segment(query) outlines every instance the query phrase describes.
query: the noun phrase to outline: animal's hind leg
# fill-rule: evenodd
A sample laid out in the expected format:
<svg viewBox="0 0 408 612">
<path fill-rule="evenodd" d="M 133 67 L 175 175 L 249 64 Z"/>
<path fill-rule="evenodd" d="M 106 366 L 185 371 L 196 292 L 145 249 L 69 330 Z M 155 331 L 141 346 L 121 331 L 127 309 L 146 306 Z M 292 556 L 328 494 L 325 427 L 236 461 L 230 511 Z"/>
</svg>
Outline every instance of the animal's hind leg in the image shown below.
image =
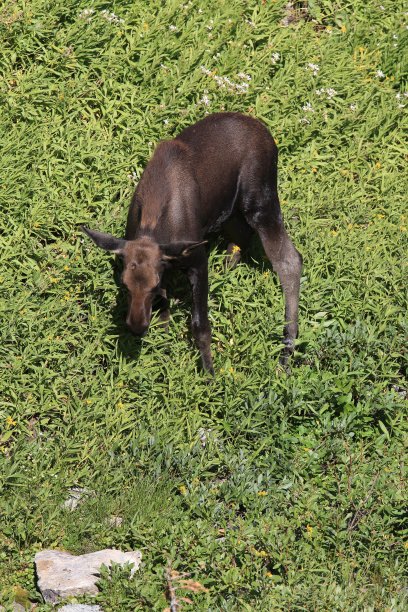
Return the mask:
<svg viewBox="0 0 408 612">
<path fill-rule="evenodd" d="M 279 202 L 277 196 L 273 206 L 268 205 L 268 209 L 254 215 L 253 224 L 259 235 L 266 254 L 279 278 L 283 290 L 285 301 L 285 313 L 284 342 L 285 346 L 280 361 L 285 366 L 294 348 L 294 344 L 298 331 L 298 316 L 300 285 L 302 266 L 302 258 L 286 232 L 280 212 Z"/>
</svg>

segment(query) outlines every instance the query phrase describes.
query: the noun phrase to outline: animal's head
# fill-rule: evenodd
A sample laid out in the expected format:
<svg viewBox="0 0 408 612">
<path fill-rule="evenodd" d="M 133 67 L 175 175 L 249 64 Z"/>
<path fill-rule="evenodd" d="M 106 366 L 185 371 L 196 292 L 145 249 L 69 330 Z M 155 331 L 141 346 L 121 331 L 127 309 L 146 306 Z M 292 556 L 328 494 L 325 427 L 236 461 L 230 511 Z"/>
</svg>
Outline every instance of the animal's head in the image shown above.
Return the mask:
<svg viewBox="0 0 408 612">
<path fill-rule="evenodd" d="M 143 236 L 135 240 L 125 240 L 107 234 L 82 227 L 83 231 L 89 236 L 98 247 L 121 256 L 124 262 L 122 277 L 122 282 L 128 293 L 128 310 L 126 322 L 131 331 L 137 335 L 143 335 L 148 329 L 151 317 L 153 301 L 156 296 L 166 296 L 160 285 L 164 269 L 173 263 L 177 263 L 190 256 L 192 251 L 206 242 L 180 242 L 169 245 L 160 245 L 153 239 L 148 236 Z"/>
</svg>

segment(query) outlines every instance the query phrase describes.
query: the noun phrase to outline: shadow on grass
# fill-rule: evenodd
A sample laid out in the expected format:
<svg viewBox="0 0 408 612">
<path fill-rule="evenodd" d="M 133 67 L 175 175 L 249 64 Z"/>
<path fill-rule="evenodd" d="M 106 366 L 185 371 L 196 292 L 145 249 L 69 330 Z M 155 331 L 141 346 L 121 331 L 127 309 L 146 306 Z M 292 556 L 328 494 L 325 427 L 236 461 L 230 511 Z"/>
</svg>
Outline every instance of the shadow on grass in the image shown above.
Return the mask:
<svg viewBox="0 0 408 612">
<path fill-rule="evenodd" d="M 130 332 L 125 322 L 127 311 L 127 299 L 121 281 L 121 276 L 123 265 L 120 257 L 112 261 L 112 271 L 117 290 L 116 303 L 111 312 L 112 320 L 112 325 L 109 331 L 113 335 L 117 337 L 117 343 L 119 354 L 128 360 L 137 363 L 140 357 L 143 340 Z M 190 329 L 192 305 L 191 288 L 185 270 L 175 269 L 165 272 L 162 285 L 166 288 L 169 301 L 173 300 L 173 310 L 177 310 L 182 313 L 187 325 Z M 267 259 L 259 239 L 254 235 L 248 249 L 242 252 L 242 264 L 256 269 L 261 272 L 267 269 L 271 269 L 271 265 Z M 227 242 L 217 237 L 211 237 L 209 247 L 209 252 L 215 250 L 219 253 L 226 252 Z M 282 339 L 281 330 L 271 330 L 271 340 L 275 343 L 279 343 Z M 160 302 L 152 307 L 154 312 L 160 312 Z M 194 343 L 190 330 L 190 340 L 193 345 Z"/>
<path fill-rule="evenodd" d="M 111 312 L 112 316 L 112 325 L 108 332 L 117 337 L 117 344 L 119 353 L 128 360 L 138 362 L 140 356 L 142 345 L 142 339 L 132 334 L 129 330 L 125 323 L 127 311 L 127 299 L 121 281 L 121 277 L 123 266 L 122 262 L 119 258 L 115 258 L 112 263 L 113 278 L 118 289 L 116 297 L 116 303 Z"/>
</svg>

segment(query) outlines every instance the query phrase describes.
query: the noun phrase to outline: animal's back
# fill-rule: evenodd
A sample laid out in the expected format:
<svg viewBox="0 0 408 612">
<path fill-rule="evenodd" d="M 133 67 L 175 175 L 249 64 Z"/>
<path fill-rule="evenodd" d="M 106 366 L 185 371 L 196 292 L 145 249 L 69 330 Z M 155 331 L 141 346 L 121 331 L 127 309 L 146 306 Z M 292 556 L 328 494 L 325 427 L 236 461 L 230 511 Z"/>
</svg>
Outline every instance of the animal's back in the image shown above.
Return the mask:
<svg viewBox="0 0 408 612">
<path fill-rule="evenodd" d="M 276 169 L 277 151 L 273 139 L 265 126 L 258 120 L 240 113 L 217 113 L 208 116 L 182 131 L 176 138 L 159 144 L 140 181 L 128 218 L 127 238 L 132 238 L 136 232 L 137 205 L 142 209 L 137 225 L 142 229 L 153 229 L 159 240 L 165 240 L 170 231 L 173 240 L 182 240 L 187 233 L 197 239 L 210 230 L 215 229 L 230 216 L 239 199 L 239 192 L 267 182 Z"/>
<path fill-rule="evenodd" d="M 188 145 L 189 155 L 200 190 L 202 210 L 211 212 L 209 222 L 211 226 L 220 215 L 226 218 L 239 198 L 239 191 L 255 188 L 259 189 L 262 184 L 276 184 L 277 166 L 277 146 L 265 125 L 255 118 L 239 113 L 228 113 L 211 114 L 195 124 L 185 129 L 175 138 L 175 142 L 182 142 Z"/>
</svg>

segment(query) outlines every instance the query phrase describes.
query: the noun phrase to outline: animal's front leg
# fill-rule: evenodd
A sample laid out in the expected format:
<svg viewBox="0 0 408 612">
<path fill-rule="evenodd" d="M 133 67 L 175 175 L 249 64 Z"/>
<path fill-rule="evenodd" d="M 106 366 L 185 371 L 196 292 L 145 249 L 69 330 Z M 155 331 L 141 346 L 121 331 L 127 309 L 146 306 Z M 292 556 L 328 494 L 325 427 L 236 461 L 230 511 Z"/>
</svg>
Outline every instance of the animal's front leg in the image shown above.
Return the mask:
<svg viewBox="0 0 408 612">
<path fill-rule="evenodd" d="M 188 276 L 192 289 L 192 332 L 200 352 L 204 369 L 208 371 L 210 374 L 214 375 L 213 365 L 210 346 L 211 342 L 211 330 L 208 318 L 208 264 L 206 259 L 203 263 L 188 270 Z"/>
<path fill-rule="evenodd" d="M 155 299 L 154 304 L 154 309 L 158 311 L 159 319 L 164 330 L 167 331 L 169 326 L 170 312 L 169 305 L 169 301 L 167 295 L 166 289 L 161 288 L 158 293 Z"/>
</svg>

